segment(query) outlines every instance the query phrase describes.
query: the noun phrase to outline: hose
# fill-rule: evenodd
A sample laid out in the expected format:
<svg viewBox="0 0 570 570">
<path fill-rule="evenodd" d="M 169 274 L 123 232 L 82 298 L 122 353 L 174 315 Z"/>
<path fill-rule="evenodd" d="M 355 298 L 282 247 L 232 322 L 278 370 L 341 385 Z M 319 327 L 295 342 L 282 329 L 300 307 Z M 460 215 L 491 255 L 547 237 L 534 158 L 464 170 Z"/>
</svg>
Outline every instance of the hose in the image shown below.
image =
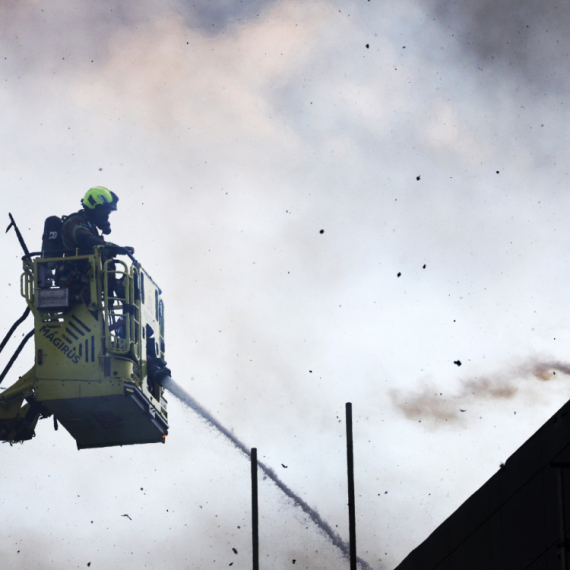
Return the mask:
<svg viewBox="0 0 570 570">
<path fill-rule="evenodd" d="M 14 323 L 10 329 L 5 337 L 0 344 L 0 353 L 2 351 L 14 332 L 19 325 L 26 319 L 30 312 L 30 307 L 28 306 L 21 317 Z"/>
<path fill-rule="evenodd" d="M 8 372 L 14 363 L 27 342 L 30 338 L 34 335 L 35 329 L 32 329 L 23 339 L 18 347 L 0 376 L 0 385 Z"/>
</svg>

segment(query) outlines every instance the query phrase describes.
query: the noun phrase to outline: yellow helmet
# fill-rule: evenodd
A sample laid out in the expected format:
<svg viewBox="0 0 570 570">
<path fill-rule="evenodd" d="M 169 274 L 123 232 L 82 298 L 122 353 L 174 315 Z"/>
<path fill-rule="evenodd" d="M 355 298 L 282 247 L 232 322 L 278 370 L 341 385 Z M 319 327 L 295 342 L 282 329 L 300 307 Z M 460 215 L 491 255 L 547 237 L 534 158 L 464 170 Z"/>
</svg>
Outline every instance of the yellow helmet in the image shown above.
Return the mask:
<svg viewBox="0 0 570 570">
<path fill-rule="evenodd" d="M 86 210 L 94 210 L 99 206 L 107 207 L 111 210 L 116 210 L 117 208 L 118 196 L 113 192 L 102 186 L 97 186 L 89 189 L 82 200 L 82 204 Z"/>
</svg>

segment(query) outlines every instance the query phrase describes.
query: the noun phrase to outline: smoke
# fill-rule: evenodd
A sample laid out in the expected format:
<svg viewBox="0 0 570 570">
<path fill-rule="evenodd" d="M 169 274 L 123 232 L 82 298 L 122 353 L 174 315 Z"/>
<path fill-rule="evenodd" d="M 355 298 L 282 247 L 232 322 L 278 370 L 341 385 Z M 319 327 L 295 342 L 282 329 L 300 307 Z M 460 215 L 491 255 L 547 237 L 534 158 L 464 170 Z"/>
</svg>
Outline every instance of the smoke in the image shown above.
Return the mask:
<svg viewBox="0 0 570 570">
<path fill-rule="evenodd" d="M 554 378 L 557 372 L 570 376 L 570 364 L 554 361 L 530 361 L 493 375 L 470 378 L 462 381 L 460 390 L 449 397 L 432 386 L 425 387 L 421 393 L 411 393 L 405 394 L 397 390 L 391 390 L 390 395 L 393 403 L 400 412 L 408 419 L 416 421 L 427 420 L 433 427 L 463 422 L 465 418 L 463 413 L 467 411 L 467 407 L 485 400 L 509 400 L 513 398 L 526 386 L 525 381 L 531 378 L 545 382 Z"/>
<path fill-rule="evenodd" d="M 444 23 L 457 40 L 464 51 L 474 56 L 483 71 L 492 66 L 500 65 L 503 72 L 503 80 L 514 77 L 536 90 L 547 91 L 565 89 L 569 86 L 566 74 L 559 71 L 567 65 L 570 43 L 570 39 L 567 34 L 566 23 L 570 17 L 570 6 L 553 0 L 529 0 L 522 2 L 513 2 L 509 0 L 478 0 L 470 2 L 457 2 L 453 0 L 432 0 L 434 20 Z"/>
<path fill-rule="evenodd" d="M 422 394 L 422 385 L 391 395 L 413 417 L 439 425 L 462 425 L 473 415 L 466 406 L 503 404 L 556 370 L 505 370 L 457 384 L 438 366 L 469 345 L 471 361 L 497 362 L 511 350 L 532 350 L 564 361 L 570 334 L 562 317 L 569 302 L 562 261 L 568 250 L 567 106 L 560 92 L 566 82 L 568 7 L 546 0 L 356 2 L 225 0 L 216 3 L 136 0 L 0 2 L 0 99 L 7 110 L 2 127 L 6 197 L 23 230 L 37 241 L 47 214 L 70 214 L 89 185 L 103 184 L 119 192 L 122 204 L 113 224 L 113 241 L 136 246 L 141 261 L 163 288 L 168 314 L 167 338 L 170 366 L 210 380 L 185 387 L 247 442 L 256 426 L 264 425 L 257 442 L 292 466 L 313 460 L 311 472 L 284 479 L 333 526 L 341 516 L 342 461 L 326 444 L 338 437 L 329 420 L 333 409 L 349 399 L 362 411 L 370 441 L 359 439 L 362 517 L 359 550 L 372 564 L 394 565 L 483 480 L 484 470 L 512 447 L 523 432 L 501 434 L 502 449 L 472 450 L 483 437 L 480 430 L 468 430 L 468 468 L 455 468 L 443 430 L 424 438 L 417 429 L 404 430 L 385 409 L 388 390 L 423 370 L 437 381 Z M 188 456 L 173 445 L 187 432 L 174 430 L 168 445 L 142 449 L 102 450 L 78 459 L 72 442 L 56 438 L 57 462 L 44 434 L 1 461 L 0 478 L 11 491 L 2 504 L 5 532 L 32 519 L 37 528 L 51 528 L 38 514 L 60 511 L 48 550 L 56 553 L 60 535 L 75 541 L 77 554 L 86 542 L 68 508 L 75 496 L 60 481 L 75 477 L 87 511 L 113 513 L 124 496 L 107 496 L 106 488 L 122 488 L 126 467 L 158 492 L 130 499 L 128 512 L 149 512 L 147 523 L 127 537 L 157 567 L 180 568 L 184 557 L 163 564 L 164 551 L 186 551 L 188 521 L 198 538 L 193 567 L 207 567 L 231 535 L 229 507 L 216 507 L 226 523 L 210 537 L 209 516 L 192 503 L 195 496 L 222 503 L 220 486 L 241 476 L 240 466 L 216 482 L 217 454 L 208 471 L 194 471 L 179 532 L 169 532 L 172 514 L 161 511 L 163 501 L 173 507 Z M 23 310 L 14 300 L 21 270 L 15 237 L 8 235 L 2 254 L 5 323 L 12 323 Z M 89 541 L 114 555 L 114 566 L 135 567 L 126 544 L 114 549 L 118 525 L 109 522 L 109 532 Z M 282 555 L 278 526 L 271 523 L 272 550 Z M 202 460 L 209 451 L 209 437 L 196 442 Z M 297 422 L 304 435 L 288 437 Z M 327 565 L 316 555 L 307 566 Z M 315 531 L 304 538 L 329 541 Z M 39 462 L 51 469 L 28 469 Z M 53 565 L 70 566 L 61 556 Z M 247 510 L 236 503 L 236 517 Z M 191 413 L 189 423 L 205 416 Z"/>
<path fill-rule="evenodd" d="M 207 34 L 219 34 L 235 23 L 244 23 L 260 17 L 261 12 L 268 9 L 277 2 L 270 2 L 259 0 L 242 0 L 239 4 L 232 0 L 221 0 L 215 3 L 205 3 L 195 4 L 193 7 L 191 23 L 198 26 Z"/>
<path fill-rule="evenodd" d="M 348 560 L 350 553 L 349 546 L 322 518 L 316 510 L 312 508 L 289 488 L 285 485 L 271 468 L 258 461 L 258 465 L 268 478 L 272 480 L 283 493 L 293 501 L 295 505 L 303 510 L 317 526 L 323 534 L 327 536 L 331 541 L 341 552 Z M 233 445 L 249 459 L 250 457 L 250 450 L 236 437 L 226 428 L 221 424 L 189 394 L 169 377 L 162 382 L 164 387 L 184 404 L 199 414 L 204 420 L 230 440 Z M 371 566 L 365 561 L 358 557 L 359 565 L 365 570 L 372 570 Z"/>
</svg>

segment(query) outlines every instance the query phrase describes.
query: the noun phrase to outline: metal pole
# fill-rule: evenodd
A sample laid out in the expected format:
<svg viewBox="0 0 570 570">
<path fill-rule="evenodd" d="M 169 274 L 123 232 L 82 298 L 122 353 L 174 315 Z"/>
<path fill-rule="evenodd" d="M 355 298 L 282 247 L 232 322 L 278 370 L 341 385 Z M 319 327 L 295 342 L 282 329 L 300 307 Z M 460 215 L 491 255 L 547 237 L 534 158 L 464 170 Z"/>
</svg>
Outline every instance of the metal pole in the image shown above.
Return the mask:
<svg viewBox="0 0 570 570">
<path fill-rule="evenodd" d="M 252 540 L 253 562 L 253 570 L 259 570 L 259 551 L 258 506 L 258 480 L 257 475 L 258 471 L 257 452 L 257 448 L 251 448 L 251 466 L 252 488 Z"/>
<path fill-rule="evenodd" d="M 355 504 L 354 473 L 353 443 L 352 426 L 352 407 L 351 403 L 346 403 L 346 420 L 347 442 L 348 490 L 349 524 L 350 548 L 350 570 L 357 570 L 356 539 Z"/>
</svg>

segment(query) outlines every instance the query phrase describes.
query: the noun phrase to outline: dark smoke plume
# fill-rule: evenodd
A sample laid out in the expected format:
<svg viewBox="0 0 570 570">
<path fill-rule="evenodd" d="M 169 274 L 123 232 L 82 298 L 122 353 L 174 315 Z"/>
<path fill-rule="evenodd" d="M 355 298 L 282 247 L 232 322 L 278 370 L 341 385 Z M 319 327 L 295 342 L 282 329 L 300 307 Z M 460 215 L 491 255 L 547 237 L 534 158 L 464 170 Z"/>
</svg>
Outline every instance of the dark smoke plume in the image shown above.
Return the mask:
<svg viewBox="0 0 570 570">
<path fill-rule="evenodd" d="M 216 2 L 206 2 L 193 4 L 191 10 L 188 6 L 182 11 L 188 16 L 188 23 L 189 27 L 197 26 L 204 32 L 209 35 L 215 35 L 224 32 L 228 26 L 238 23 L 241 24 L 257 19 L 263 11 L 272 7 L 276 2 L 268 2 L 265 0 L 241 0 L 239 3 L 234 0 L 219 0 Z"/>
<path fill-rule="evenodd" d="M 482 71 L 499 64 L 505 80 L 515 78 L 528 89 L 537 90 L 568 89 L 568 79 L 565 70 L 569 61 L 570 41 L 567 24 L 570 20 L 570 4 L 553 0 L 474 0 L 467 2 L 452 0 L 429 0 L 424 4 L 432 19 L 443 24 L 456 39 L 465 52 L 475 57 Z"/>
<path fill-rule="evenodd" d="M 463 408 L 482 400 L 507 400 L 512 398 L 521 390 L 524 381 L 531 377 L 541 381 L 547 381 L 556 377 L 557 372 L 570 376 L 570 364 L 555 361 L 537 362 L 532 361 L 491 376 L 484 376 L 467 379 L 462 381 L 460 391 L 450 396 L 445 396 L 432 386 L 424 388 L 422 392 L 405 394 L 394 389 L 390 394 L 395 407 L 411 420 L 426 420 L 433 425 L 441 426 L 447 423 L 461 422 L 463 418 L 462 414 Z"/>
<path fill-rule="evenodd" d="M 322 519 L 320 515 L 282 482 L 272 469 L 261 462 L 258 463 L 259 468 L 283 491 L 285 495 L 291 499 L 296 506 L 301 508 L 310 518 L 324 535 L 328 537 L 331 541 L 342 553 L 345 558 L 349 560 L 350 554 L 349 545 L 345 543 L 339 535 L 335 533 L 328 523 Z M 204 408 L 191 396 L 182 388 L 169 377 L 163 383 L 164 387 L 184 404 L 199 414 L 204 420 L 230 440 L 233 445 L 249 459 L 250 457 L 250 450 L 226 428 L 222 425 Z M 368 563 L 360 558 L 358 558 L 358 562 L 361 568 L 365 570 L 372 570 Z"/>
</svg>

